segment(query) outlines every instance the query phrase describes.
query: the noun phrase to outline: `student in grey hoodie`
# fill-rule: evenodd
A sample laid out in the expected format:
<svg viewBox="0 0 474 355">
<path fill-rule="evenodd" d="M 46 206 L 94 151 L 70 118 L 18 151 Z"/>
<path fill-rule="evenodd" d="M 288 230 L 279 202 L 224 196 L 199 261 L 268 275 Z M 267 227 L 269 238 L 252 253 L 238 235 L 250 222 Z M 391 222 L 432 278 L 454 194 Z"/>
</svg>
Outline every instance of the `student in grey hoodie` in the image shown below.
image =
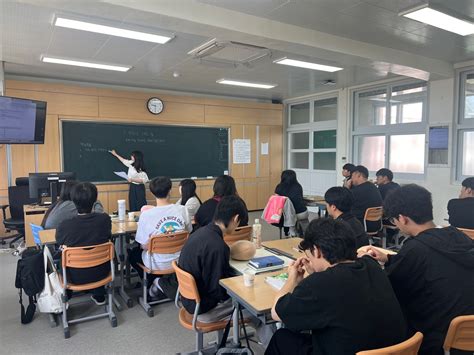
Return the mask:
<svg viewBox="0 0 474 355">
<path fill-rule="evenodd" d="M 42 225 L 44 229 L 56 229 L 62 221 L 70 219 L 77 216 L 78 212 L 76 207 L 71 198 L 71 192 L 74 186 L 75 186 L 79 183 L 76 181 L 66 181 L 63 185 L 60 195 L 59 199 L 52 204 L 46 212 L 41 225 Z M 93 206 L 92 212 L 99 213 L 103 213 L 104 211 L 102 204 L 98 201 L 96 201 Z"/>
<path fill-rule="evenodd" d="M 405 242 L 398 255 L 387 255 L 372 247 L 368 247 L 369 255 L 385 264 L 385 268 L 412 332 L 421 331 L 424 337 L 419 354 L 434 355 L 443 354 L 442 346 L 451 320 L 457 316 L 474 314 L 474 241 L 454 227 L 437 228 L 433 221 L 431 192 L 420 186 L 413 184 L 402 187 L 386 197 L 384 204 L 385 213 L 400 230 L 411 237 Z"/>
</svg>

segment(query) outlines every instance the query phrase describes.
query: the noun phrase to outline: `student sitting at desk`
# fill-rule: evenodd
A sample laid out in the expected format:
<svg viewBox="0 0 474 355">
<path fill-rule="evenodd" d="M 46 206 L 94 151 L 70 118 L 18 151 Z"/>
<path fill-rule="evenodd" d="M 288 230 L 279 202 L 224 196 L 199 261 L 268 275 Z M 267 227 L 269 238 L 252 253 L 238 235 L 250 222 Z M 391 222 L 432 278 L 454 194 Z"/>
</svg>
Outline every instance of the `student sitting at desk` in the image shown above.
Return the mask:
<svg viewBox="0 0 474 355">
<path fill-rule="evenodd" d="M 297 220 L 308 220 L 309 214 L 303 196 L 303 189 L 297 180 L 296 172 L 292 170 L 284 170 L 281 175 L 281 180 L 279 184 L 275 187 L 275 193 L 279 195 L 288 197 L 291 201 L 295 210 Z M 296 236 L 296 231 L 294 226 L 289 229 L 290 236 Z"/>
<path fill-rule="evenodd" d="M 349 188 L 350 189 L 352 185 L 351 177 L 353 172 L 355 168 L 355 165 L 351 163 L 346 163 L 342 168 L 342 174 L 344 178 L 343 183 L 343 187 Z"/>
<path fill-rule="evenodd" d="M 463 180 L 461 189 L 460 194 L 458 199 L 453 199 L 449 201 L 448 206 L 449 223 L 453 226 L 459 228 L 474 229 L 474 177 L 470 177 Z"/>
<path fill-rule="evenodd" d="M 241 200 L 245 207 L 246 212 L 240 219 L 240 226 L 246 226 L 248 223 L 248 212 L 245 203 L 239 196 L 237 192 L 235 181 L 231 176 L 225 175 L 220 175 L 215 181 L 213 188 L 214 196 L 210 199 L 204 202 L 198 210 L 195 216 L 195 220 L 196 224 L 200 227 L 205 226 L 212 222 L 216 208 L 222 198 L 226 196 L 237 196 Z"/>
<path fill-rule="evenodd" d="M 269 355 L 278 354 L 353 354 L 359 351 L 385 347 L 404 341 L 407 337 L 406 326 L 400 306 L 391 287 L 390 282 L 377 262 L 368 257 L 357 259 L 356 253 L 355 240 L 347 223 L 329 218 L 322 218 L 311 222 L 300 245 L 305 254 L 289 266 L 287 282 L 275 297 L 275 302 L 271 312 L 274 320 L 283 322 L 285 327 L 275 333 L 265 353 Z M 305 330 L 311 330 L 311 334 L 301 334 Z M 303 278 L 306 271 L 310 275 Z"/>
<path fill-rule="evenodd" d="M 377 185 L 383 201 L 384 199 L 385 201 L 385 197 L 394 190 L 401 188 L 399 184 L 392 181 L 393 179 L 393 173 L 390 169 L 384 168 L 380 169 L 376 172 L 376 185 Z"/>
<path fill-rule="evenodd" d="M 138 273 L 141 278 L 143 278 L 143 269 L 137 264 L 142 263 L 148 268 L 161 269 L 170 269 L 172 261 L 178 259 L 180 253 L 166 254 L 149 254 L 147 251 L 147 245 L 151 236 L 156 235 L 184 230 L 191 232 L 192 226 L 187 209 L 181 205 L 174 204 L 170 202 L 170 192 L 172 187 L 172 183 L 169 177 L 157 177 L 150 181 L 149 187 L 151 191 L 156 198 L 156 206 L 145 211 L 140 216 L 135 241 L 141 245 L 130 251 L 129 259 L 132 266 Z M 152 297 L 163 297 L 162 290 L 159 284 L 159 278 L 155 278 L 153 283 L 156 287 L 150 287 L 149 294 Z M 154 275 L 150 275 L 151 277 L 147 280 L 153 281 Z"/>
<path fill-rule="evenodd" d="M 336 220 L 340 220 L 345 222 L 349 225 L 356 240 L 356 250 L 362 246 L 369 245 L 369 240 L 363 226 L 358 219 L 353 216 L 350 211 L 353 203 L 353 198 L 351 192 L 347 188 L 341 187 L 333 187 L 326 191 L 324 198 L 326 202 L 328 215 Z"/>
<path fill-rule="evenodd" d="M 56 244 L 70 247 L 89 246 L 105 243 L 111 239 L 111 219 L 106 213 L 93 213 L 92 208 L 97 199 L 97 189 L 95 185 L 86 182 L 75 185 L 71 192 L 71 198 L 77 209 L 77 215 L 60 223 L 56 231 Z M 95 267 L 84 269 L 73 269 L 69 268 L 68 280 L 72 283 L 77 284 L 84 284 L 94 282 L 104 278 L 110 273 L 110 265 L 108 261 L 107 263 Z M 106 304 L 104 287 L 100 287 L 92 291 L 92 300 L 98 305 Z"/>
<path fill-rule="evenodd" d="M 382 198 L 378 189 L 372 182 L 368 181 L 369 173 L 367 168 L 361 165 L 355 167 L 351 177 L 352 185 L 351 191 L 354 199 L 354 201 L 351 212 L 363 225 L 364 223 L 364 216 L 367 209 L 371 207 L 381 207 L 383 203 Z M 372 231 L 376 230 L 380 227 L 380 223 L 376 222 L 367 222 L 368 231 Z"/>
<path fill-rule="evenodd" d="M 385 269 L 404 312 L 411 332 L 420 331 L 424 336 L 419 354 L 439 355 L 443 354 L 443 344 L 449 325 L 453 318 L 462 315 L 474 314 L 474 241 L 454 227 L 436 228 L 433 218 L 431 193 L 421 186 L 413 184 L 404 186 L 387 196 L 384 205 L 385 212 L 392 222 L 405 234 L 411 236 L 403 245 L 397 255 L 387 255 L 375 248 L 367 247 L 369 254 L 385 265 Z"/>
<path fill-rule="evenodd" d="M 179 192 L 181 197 L 175 204 L 185 206 L 188 211 L 189 217 L 192 222 L 197 211 L 200 207 L 202 203 L 198 196 L 196 192 L 196 184 L 194 180 L 190 179 L 185 179 L 180 182 L 179 188 Z"/>
<path fill-rule="evenodd" d="M 61 191 L 59 199 L 54 202 L 48 209 L 45 214 L 42 221 L 41 226 L 45 229 L 56 229 L 61 222 L 68 219 L 75 217 L 78 213 L 77 209 L 75 205 L 71 199 L 71 190 L 79 183 L 76 181 L 66 181 L 63 185 Z M 100 201 L 95 201 L 92 208 L 92 212 L 99 213 L 103 213 L 104 211 L 103 207 Z"/>
</svg>

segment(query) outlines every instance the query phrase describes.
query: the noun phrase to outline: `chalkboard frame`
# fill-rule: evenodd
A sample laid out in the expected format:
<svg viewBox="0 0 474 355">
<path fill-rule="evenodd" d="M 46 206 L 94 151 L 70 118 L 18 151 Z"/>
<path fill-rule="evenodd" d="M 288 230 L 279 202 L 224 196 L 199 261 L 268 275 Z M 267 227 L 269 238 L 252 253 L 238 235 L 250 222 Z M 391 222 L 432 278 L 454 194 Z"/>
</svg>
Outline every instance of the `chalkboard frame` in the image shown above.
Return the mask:
<svg viewBox="0 0 474 355">
<path fill-rule="evenodd" d="M 60 160 L 60 170 L 64 171 L 63 137 L 63 122 L 70 122 L 94 123 L 107 124 L 121 124 L 141 126 L 151 126 L 155 127 L 159 126 L 170 127 L 183 127 L 206 128 L 224 129 L 227 130 L 228 142 L 228 160 L 227 171 L 229 176 L 231 172 L 230 168 L 231 164 L 231 127 L 229 126 L 186 124 L 171 124 L 140 122 L 132 122 L 117 120 L 97 121 L 93 120 L 63 117 L 59 119 Z M 187 177 L 171 178 L 172 181 L 176 182 L 188 178 L 192 178 L 196 181 L 203 180 L 211 180 L 216 178 L 218 176 L 196 177 L 196 178 L 188 176 Z M 128 184 L 128 181 L 90 181 L 96 185 Z"/>
</svg>

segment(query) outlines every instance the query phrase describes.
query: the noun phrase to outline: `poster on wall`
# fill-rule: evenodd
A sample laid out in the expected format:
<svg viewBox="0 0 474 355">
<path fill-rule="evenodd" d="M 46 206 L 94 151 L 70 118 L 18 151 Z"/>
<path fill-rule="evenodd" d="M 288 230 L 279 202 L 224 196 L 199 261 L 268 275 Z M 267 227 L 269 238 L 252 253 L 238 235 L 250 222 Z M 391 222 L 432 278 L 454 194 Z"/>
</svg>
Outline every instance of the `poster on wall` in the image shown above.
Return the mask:
<svg viewBox="0 0 474 355">
<path fill-rule="evenodd" d="M 233 139 L 233 163 L 236 164 L 250 164 L 251 162 L 251 140 L 249 139 Z"/>
</svg>

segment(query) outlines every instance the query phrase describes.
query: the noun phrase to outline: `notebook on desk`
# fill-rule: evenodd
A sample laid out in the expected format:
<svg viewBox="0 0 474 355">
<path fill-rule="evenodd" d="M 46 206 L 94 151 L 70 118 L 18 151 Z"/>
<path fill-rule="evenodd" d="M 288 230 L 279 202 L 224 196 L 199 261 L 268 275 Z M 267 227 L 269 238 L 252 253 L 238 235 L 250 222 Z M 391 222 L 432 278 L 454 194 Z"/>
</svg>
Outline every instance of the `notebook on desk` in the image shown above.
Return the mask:
<svg viewBox="0 0 474 355">
<path fill-rule="evenodd" d="M 284 260 L 274 255 L 268 255 L 270 256 L 265 256 L 254 258 L 249 261 L 249 265 L 254 268 L 257 269 L 262 269 L 271 267 L 280 266 L 284 264 Z"/>
</svg>

